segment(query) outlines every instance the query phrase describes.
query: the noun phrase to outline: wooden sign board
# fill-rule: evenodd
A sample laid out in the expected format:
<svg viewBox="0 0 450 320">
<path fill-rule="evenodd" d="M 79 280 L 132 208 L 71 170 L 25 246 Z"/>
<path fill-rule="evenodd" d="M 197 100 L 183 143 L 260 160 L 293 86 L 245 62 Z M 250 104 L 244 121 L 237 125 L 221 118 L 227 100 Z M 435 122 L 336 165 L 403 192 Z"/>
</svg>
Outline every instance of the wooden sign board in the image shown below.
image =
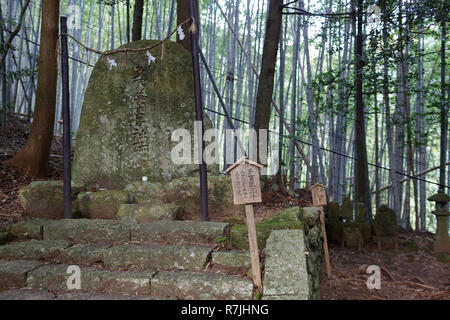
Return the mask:
<svg viewBox="0 0 450 320">
<path fill-rule="evenodd" d="M 326 190 L 326 186 L 319 184 L 314 184 L 310 189 L 312 193 L 313 202 L 313 206 L 326 206 L 327 204 L 327 200 L 326 193 L 325 188 Z"/>
<path fill-rule="evenodd" d="M 226 170 L 226 173 L 232 172 L 231 173 L 234 201 L 235 205 L 245 204 L 246 220 L 248 228 L 248 233 L 250 253 L 252 266 L 252 275 L 254 284 L 259 292 L 262 293 L 262 289 L 261 270 L 259 262 L 259 253 L 257 241 L 256 229 L 253 208 L 253 203 L 257 203 L 262 202 L 259 174 L 259 169 L 263 167 L 263 166 L 244 157 L 235 163 Z"/>
<path fill-rule="evenodd" d="M 234 203 L 236 205 L 243 204 L 247 204 L 258 203 L 262 202 L 261 190 L 259 176 L 259 170 L 262 166 L 256 163 L 250 161 L 245 158 L 243 158 L 228 169 L 227 172 L 231 172 L 232 185 L 233 189 Z"/>
</svg>

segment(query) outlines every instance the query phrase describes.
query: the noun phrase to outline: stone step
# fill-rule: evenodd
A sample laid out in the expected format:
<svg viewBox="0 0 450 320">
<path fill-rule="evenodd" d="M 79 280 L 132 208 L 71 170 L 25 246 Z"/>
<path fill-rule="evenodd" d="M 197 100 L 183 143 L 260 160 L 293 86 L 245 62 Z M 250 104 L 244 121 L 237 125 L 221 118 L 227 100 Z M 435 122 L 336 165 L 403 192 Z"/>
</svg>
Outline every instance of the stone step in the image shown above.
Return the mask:
<svg viewBox="0 0 450 320">
<path fill-rule="evenodd" d="M 176 220 L 181 218 L 182 211 L 181 207 L 174 204 L 162 203 L 141 203 L 139 204 L 123 204 L 121 205 L 117 214 L 117 218 L 120 220 L 132 221 L 140 223 L 147 223 L 151 221 L 160 220 Z"/>
<path fill-rule="evenodd" d="M 309 279 L 306 262 L 303 230 L 272 230 L 268 239 L 265 254 L 264 292 L 263 299 L 272 300 L 308 300 L 309 296 Z"/>
<path fill-rule="evenodd" d="M 21 288 L 25 286 L 28 273 L 44 264 L 37 261 L 32 261 L 18 260 L 12 261 L 0 260 L 0 291 L 5 290 L 11 288 Z"/>
<path fill-rule="evenodd" d="M 228 272 L 247 272 L 251 267 L 251 260 L 249 252 L 245 251 L 233 250 L 226 251 L 213 251 L 212 256 L 211 262 L 214 269 L 220 270 Z"/>
<path fill-rule="evenodd" d="M 52 259 L 58 257 L 62 251 L 70 246 L 70 242 L 62 240 L 32 240 L 28 241 L 20 242 L 15 242 L 0 246 L 0 259 L 14 260 L 18 260 L 22 259 L 27 260 L 43 260 Z"/>
<path fill-rule="evenodd" d="M 213 248 L 201 246 L 183 245 L 143 245 L 125 245 L 115 246 L 105 250 L 103 255 L 105 268 L 129 268 L 147 270 L 155 269 L 172 270 L 187 270 L 202 271 L 209 259 Z"/>
<path fill-rule="evenodd" d="M 248 278 L 231 275 L 209 272 L 200 273 L 196 272 L 174 272 L 160 271 L 152 278 L 151 285 L 151 295 L 159 297 L 180 299 L 187 300 L 211 300 L 215 299 L 222 300 L 248 300 L 252 299 L 253 293 L 253 282 Z"/>
<path fill-rule="evenodd" d="M 120 294 L 139 295 L 150 295 L 150 283 L 151 279 L 155 273 L 147 271 L 115 271 L 92 267 L 86 267 L 80 266 L 80 291 L 94 293 Z M 64 293 L 77 289 L 68 289 L 68 283 L 72 282 L 70 277 L 76 275 L 72 272 L 70 272 L 69 265 L 62 264 L 58 265 L 51 264 L 40 266 L 27 273 L 26 287 L 34 289 L 48 290 L 54 293 Z"/>
<path fill-rule="evenodd" d="M 220 239 L 225 237 L 229 224 L 218 222 L 190 221 L 153 221 L 145 224 L 141 224 L 134 222 L 113 220 L 81 219 L 48 220 L 40 219 L 38 220 L 32 220 L 13 225 L 9 228 L 10 232 L 15 239 L 22 239 L 26 238 L 50 240 L 63 240 L 73 243 L 87 243 L 91 242 L 112 244 L 133 242 L 148 243 L 182 244 L 205 245 L 214 246 L 218 245 Z"/>
<path fill-rule="evenodd" d="M 0 300 L 159 300 L 160 298 L 153 297 L 144 295 L 131 295 L 109 294 L 101 294 L 82 292 L 71 292 L 58 295 L 52 293 L 46 290 L 30 289 L 24 288 L 22 289 L 15 289 L 0 291 Z"/>
<path fill-rule="evenodd" d="M 6 300 L 53 300 L 55 297 L 55 295 L 45 290 L 41 290 L 29 289 L 23 288 L 25 289 L 15 289 L 0 291 L 0 299 L 1 301 Z"/>
<path fill-rule="evenodd" d="M 10 293 L 0 292 L 0 299 L 27 299 L 52 298 L 44 292 L 49 292 L 63 299 L 91 299 L 108 298 L 103 295 L 125 295 L 155 297 L 162 299 L 252 299 L 253 291 L 253 283 L 249 278 L 210 272 L 201 272 L 179 271 L 175 272 L 163 271 L 156 272 L 142 271 L 115 271 L 92 267 L 79 266 L 80 287 L 74 289 L 69 287 L 73 282 L 76 275 L 70 264 L 44 264 L 33 261 L 0 261 L 0 276 L 3 281 L 0 291 L 10 289 Z M 11 291 L 13 289 L 20 289 L 25 288 L 35 291 Z"/>
<path fill-rule="evenodd" d="M 229 225 L 227 223 L 215 222 L 193 221 L 154 221 L 150 223 L 138 225 L 131 230 L 131 241 L 135 241 L 145 243 L 158 243 L 181 244 L 187 244 L 206 245 L 217 246 L 220 240 L 226 236 L 227 230 Z"/>
<path fill-rule="evenodd" d="M 30 240 L 32 241 L 16 242 L 0 246 L 0 259 L 13 260 L 44 260 L 48 262 L 55 262 L 69 264 L 91 265 L 101 263 L 107 268 L 116 269 L 157 270 L 155 269 L 172 270 L 186 270 L 201 271 L 209 260 L 213 247 L 189 245 L 141 244 L 126 244 L 113 246 L 105 244 L 98 243 L 76 244 L 71 246 L 69 242 L 62 240 Z"/>
</svg>

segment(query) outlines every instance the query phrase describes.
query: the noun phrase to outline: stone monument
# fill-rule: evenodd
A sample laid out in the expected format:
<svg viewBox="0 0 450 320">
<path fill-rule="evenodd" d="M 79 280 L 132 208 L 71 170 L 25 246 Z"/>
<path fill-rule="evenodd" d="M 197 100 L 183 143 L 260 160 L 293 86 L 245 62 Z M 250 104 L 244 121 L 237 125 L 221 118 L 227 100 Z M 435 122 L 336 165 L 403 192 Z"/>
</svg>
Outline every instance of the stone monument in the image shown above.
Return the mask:
<svg viewBox="0 0 450 320">
<path fill-rule="evenodd" d="M 171 150 L 180 142 L 171 140 L 172 132 L 176 129 L 187 129 L 191 137 L 191 149 L 194 150 L 194 130 L 195 112 L 193 79 L 191 57 L 188 52 L 175 42 L 167 41 L 164 45 L 164 55 L 161 56 L 162 45 L 149 50 L 121 52 L 100 57 L 92 72 L 84 99 L 79 128 L 76 137 L 72 176 L 74 182 L 90 187 L 113 189 L 123 188 L 129 183 L 141 180 L 144 175 L 151 181 L 169 181 L 176 178 L 197 175 L 198 164 L 174 164 L 171 158 Z M 132 49 L 149 47 L 159 43 L 154 40 L 142 40 L 126 44 L 118 49 Z M 205 114 L 204 129 L 213 127 L 211 122 Z"/>
</svg>

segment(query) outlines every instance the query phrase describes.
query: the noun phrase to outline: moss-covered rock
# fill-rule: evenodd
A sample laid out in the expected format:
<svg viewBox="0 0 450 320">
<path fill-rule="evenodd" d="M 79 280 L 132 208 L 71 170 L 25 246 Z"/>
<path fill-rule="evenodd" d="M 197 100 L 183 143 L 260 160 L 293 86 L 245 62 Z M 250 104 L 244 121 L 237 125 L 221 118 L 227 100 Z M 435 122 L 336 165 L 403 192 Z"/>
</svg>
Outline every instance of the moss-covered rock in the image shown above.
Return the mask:
<svg viewBox="0 0 450 320">
<path fill-rule="evenodd" d="M 199 193 L 200 183 L 198 175 L 197 177 L 188 177 L 180 178 L 167 182 L 134 182 L 126 186 L 125 189 L 130 194 L 131 202 L 144 203 L 159 202 L 174 203 L 182 208 L 183 214 L 190 215 L 199 213 L 201 209 L 200 204 L 200 191 Z M 210 216 L 220 215 L 231 216 L 245 216 L 245 206 L 234 205 L 231 178 L 230 176 L 216 176 L 212 175 L 208 177 L 208 202 L 210 210 Z"/>
<path fill-rule="evenodd" d="M 129 202 L 129 196 L 127 192 L 122 190 L 104 190 L 106 191 L 88 192 L 83 192 L 79 194 L 77 199 L 78 207 L 78 211 L 83 218 L 94 219 L 115 219 L 121 204 Z"/>
<path fill-rule="evenodd" d="M 10 241 L 12 237 L 9 233 L 5 232 L 1 232 L 0 230 L 0 245 L 6 244 L 6 243 Z"/>
<path fill-rule="evenodd" d="M 386 236 L 395 237 L 398 233 L 397 224 L 395 211 L 385 205 L 379 206 L 379 208 L 375 217 L 373 221 L 373 227 L 375 235 L 381 237 L 388 237 Z"/>
<path fill-rule="evenodd" d="M 358 224 L 349 222 L 351 223 L 344 223 L 343 232 L 343 240 L 347 248 L 358 250 L 362 249 L 363 243 L 363 238 L 360 232 Z"/>
<path fill-rule="evenodd" d="M 18 198 L 27 215 L 34 217 L 53 219 L 59 219 L 63 218 L 64 210 L 63 203 L 64 205 L 63 186 L 63 181 L 57 180 L 55 181 L 34 181 L 19 190 L 18 194 Z M 85 189 L 82 184 L 72 183 L 72 200 L 75 200 L 77 194 Z M 74 214 L 76 211 L 76 206 L 73 202 L 72 209 Z"/>
<path fill-rule="evenodd" d="M 267 218 L 262 221 L 265 223 L 271 223 L 284 222 L 297 221 L 301 221 L 300 216 L 302 212 L 305 216 L 306 214 L 303 212 L 307 211 L 309 215 L 310 210 L 307 209 L 315 209 L 313 208 L 301 208 L 297 206 L 289 208 L 285 209 L 276 215 L 270 218 Z"/>
<path fill-rule="evenodd" d="M 339 220 L 340 212 L 340 208 L 339 203 L 335 202 L 329 202 L 327 205 L 327 210 L 328 220 L 331 221 L 337 221 Z"/>
<path fill-rule="evenodd" d="M 303 229 L 303 224 L 299 221 L 285 221 L 275 222 L 268 220 L 256 225 L 256 229 L 258 244 L 258 248 L 261 249 L 265 248 L 266 242 L 272 230 L 297 229 Z M 230 232 L 232 246 L 237 249 L 249 249 L 248 234 L 248 230 L 247 225 L 234 225 L 231 229 L 231 234 Z"/>
<path fill-rule="evenodd" d="M 150 221 L 157 220 L 175 220 L 180 218 L 182 212 L 181 207 L 174 204 L 151 203 L 147 204 L 121 204 L 117 216 L 118 220 L 128 220 L 137 222 L 142 223 L 146 223 Z"/>
<path fill-rule="evenodd" d="M 364 241 L 365 242 L 370 242 L 372 239 L 372 227 L 370 223 L 357 223 L 357 225 Z"/>
<path fill-rule="evenodd" d="M 326 224 L 327 240 L 332 241 L 341 242 L 343 239 L 343 231 L 344 223 L 339 221 L 328 220 Z"/>
<path fill-rule="evenodd" d="M 349 197 L 344 197 L 343 201 L 342 202 L 341 210 L 342 214 L 342 218 L 346 220 L 346 221 L 350 221 L 354 220 L 353 217 L 353 203 Z"/>
<path fill-rule="evenodd" d="M 366 216 L 366 208 L 365 203 L 361 202 L 357 202 L 356 205 L 356 221 L 362 223 L 366 222 L 367 221 Z"/>
<path fill-rule="evenodd" d="M 225 220 L 225 222 L 232 226 L 239 224 L 244 224 L 245 222 L 244 217 L 238 216 L 234 217 L 231 217 Z"/>
<path fill-rule="evenodd" d="M 175 178 L 194 175 L 198 169 L 197 164 L 175 164 L 172 160 L 172 149 L 180 143 L 178 135 L 172 141 L 172 133 L 177 129 L 186 129 L 189 133 L 192 147 L 194 139 L 195 108 L 191 58 L 188 52 L 175 42 L 166 41 L 164 59 L 160 60 L 162 45 L 148 51 L 157 58 L 156 63 L 149 64 L 145 51 L 121 53 L 100 57 L 91 74 L 84 100 L 76 142 L 72 172 L 73 180 L 91 186 L 104 187 L 111 189 L 121 188 L 134 181 L 139 181 L 144 175 L 151 181 L 169 181 Z M 159 41 L 153 40 L 142 40 L 126 44 L 120 48 L 140 48 L 154 45 Z M 212 128 L 212 124 L 208 117 L 204 115 L 204 129 Z M 107 59 L 114 59 L 118 65 L 111 70 Z"/>
<path fill-rule="evenodd" d="M 27 221 L 23 221 L 9 226 L 9 231 L 13 238 L 18 240 L 29 239 L 43 239 L 43 228 L 45 224 L 50 222 L 53 220 L 39 219 L 32 219 Z"/>
<path fill-rule="evenodd" d="M 318 207 L 301 207 L 303 208 L 299 208 L 300 212 L 300 219 L 306 223 L 310 227 L 316 226 L 317 222 L 318 224 L 320 211 Z"/>
</svg>

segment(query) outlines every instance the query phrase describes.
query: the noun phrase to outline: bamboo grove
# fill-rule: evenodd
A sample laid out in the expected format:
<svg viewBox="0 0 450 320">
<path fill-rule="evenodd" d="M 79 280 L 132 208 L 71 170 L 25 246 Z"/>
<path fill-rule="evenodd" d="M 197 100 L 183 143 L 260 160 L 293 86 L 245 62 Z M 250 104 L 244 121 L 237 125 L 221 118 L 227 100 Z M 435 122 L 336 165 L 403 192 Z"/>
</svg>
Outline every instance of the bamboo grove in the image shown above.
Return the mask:
<svg viewBox="0 0 450 320">
<path fill-rule="evenodd" d="M 269 122 L 270 135 L 279 141 L 278 151 L 281 168 L 275 180 L 280 190 L 292 193 L 294 189 L 308 187 L 317 182 L 328 185 L 329 200 L 340 202 L 346 196 L 354 197 L 357 190 L 356 161 L 361 143 L 365 142 L 367 182 L 364 189 L 373 212 L 384 202 L 395 209 L 400 227 L 430 232 L 436 227 L 427 198 L 441 186 L 449 191 L 448 161 L 450 157 L 449 137 L 441 134 L 442 113 L 448 123 L 449 85 L 447 35 L 449 0 L 347 0 L 291 1 L 285 0 L 280 30 L 272 96 L 280 112 L 271 107 Z M 259 0 L 199 0 L 200 47 L 230 114 L 235 128 L 252 128 L 257 114 L 258 77 L 254 70 L 261 69 L 269 1 Z M 70 14 L 69 9 L 77 6 L 81 15 L 80 28 L 69 28 L 69 33 L 86 46 L 100 50 L 114 49 L 127 42 L 138 39 L 136 32 L 144 39 L 163 39 L 175 28 L 180 18 L 180 0 L 62 0 L 59 5 L 59 15 Z M 38 62 L 40 48 L 41 0 L 1 0 L 1 52 L 10 47 L 2 65 L 1 82 L 2 129 L 8 130 L 8 115 L 15 115 L 32 121 L 35 110 Z M 83 99 L 89 77 L 99 55 L 85 50 L 74 41 L 69 41 L 69 55 L 72 129 L 75 138 L 79 122 Z M 229 125 L 213 85 L 202 65 L 202 91 L 205 110 L 222 136 Z M 61 82 L 58 76 L 54 132 L 61 135 Z M 22 25 L 10 44 L 7 40 L 22 20 Z M 299 150 L 303 151 L 314 173 L 307 169 Z M 293 135 L 285 128 L 285 122 L 293 129 Z M 225 143 L 223 138 L 220 142 L 224 154 Z M 28 4 L 21 20 L 21 10 Z M 445 154 L 443 167 L 441 152 Z"/>
</svg>

